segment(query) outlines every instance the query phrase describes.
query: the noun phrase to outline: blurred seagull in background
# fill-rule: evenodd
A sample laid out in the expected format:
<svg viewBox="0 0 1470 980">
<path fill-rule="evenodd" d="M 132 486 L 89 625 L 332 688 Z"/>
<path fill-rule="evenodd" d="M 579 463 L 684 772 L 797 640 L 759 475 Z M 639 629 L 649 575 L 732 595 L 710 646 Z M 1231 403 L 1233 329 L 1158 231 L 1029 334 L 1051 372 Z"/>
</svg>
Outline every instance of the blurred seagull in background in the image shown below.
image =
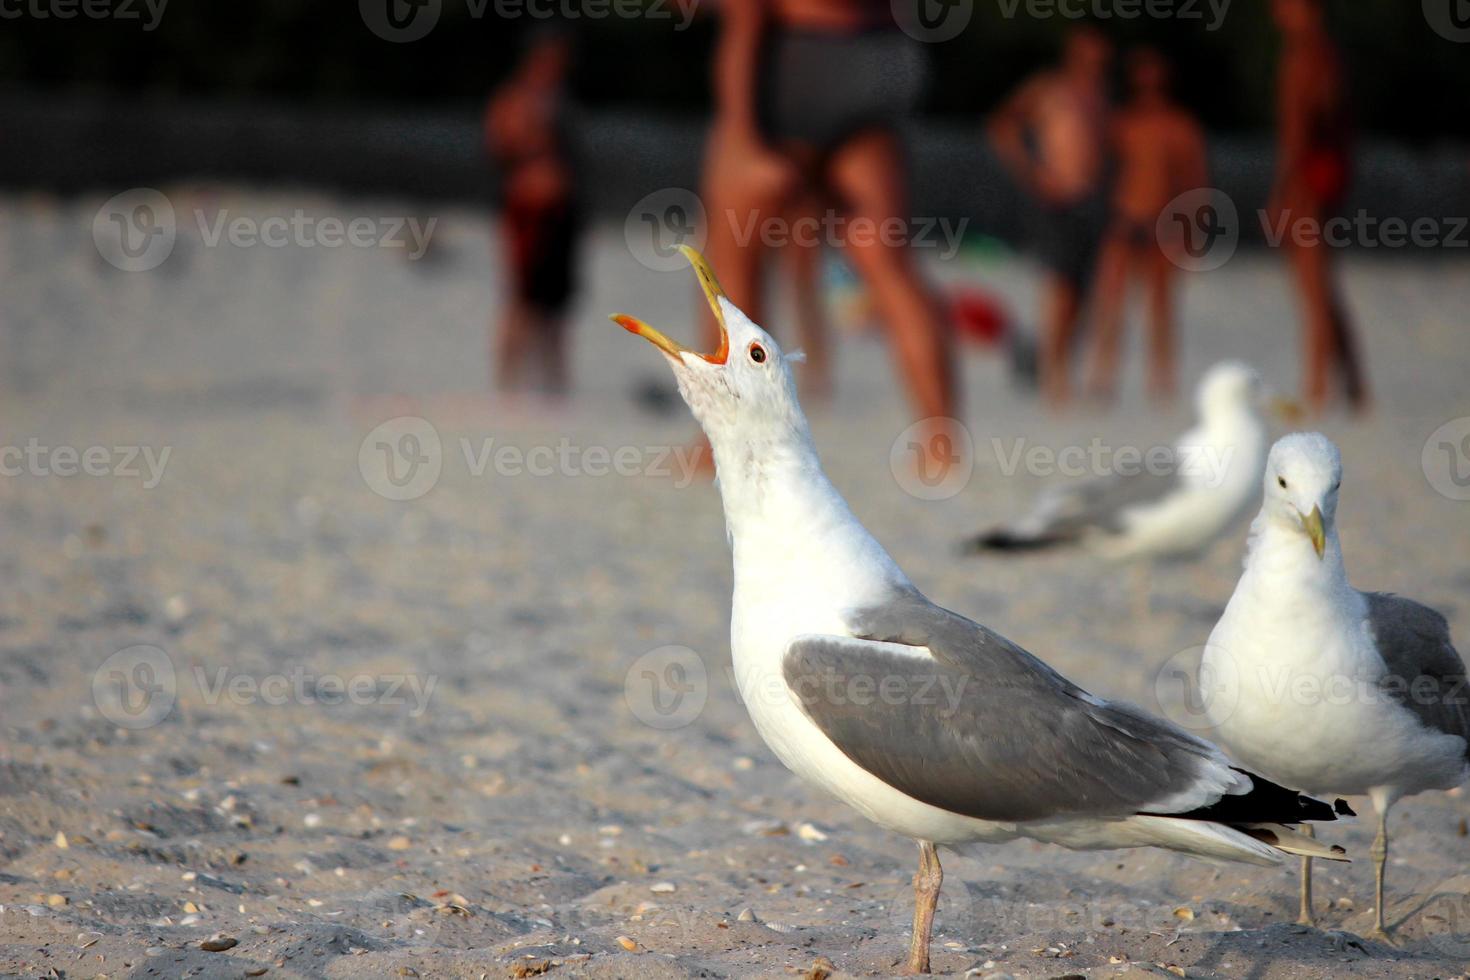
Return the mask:
<svg viewBox="0 0 1470 980">
<path fill-rule="evenodd" d="M 1264 479 L 1264 502 L 1252 526 L 1245 568 L 1224 613 L 1210 636 L 1199 668 L 1206 715 L 1218 737 L 1241 763 L 1309 791 L 1369 795 L 1379 816 L 1378 831 L 1372 851 L 1376 867 L 1375 937 L 1385 939 L 1384 872 L 1388 846 L 1387 813 L 1398 799 L 1427 790 L 1452 788 L 1470 778 L 1470 701 L 1464 664 L 1452 644 L 1446 618 L 1421 604 L 1391 594 L 1360 592 L 1349 584 L 1335 522 L 1342 471 L 1338 447 L 1319 433 L 1294 433 L 1279 440 L 1271 450 Z M 1310 858 L 1303 858 L 1299 921 L 1312 923 Z"/>
<path fill-rule="evenodd" d="M 1178 439 L 1165 460 L 1146 459 L 1136 469 L 1055 485 L 1043 491 L 1031 512 L 1018 520 L 982 533 L 965 542 L 966 552 L 1034 550 L 1062 545 L 1080 545 L 1104 557 L 1117 560 L 1148 557 L 1187 557 L 1201 552 L 1248 513 L 1257 498 L 1268 445 L 1268 430 L 1261 413 L 1261 383 L 1257 372 L 1246 364 L 1229 360 L 1215 365 L 1202 378 L 1196 393 L 1198 424 Z"/>
<path fill-rule="evenodd" d="M 1029 838 L 1076 848 L 1157 846 L 1207 858 L 1275 865 L 1285 852 L 1343 859 L 1342 848 L 1330 848 L 1288 827 L 1305 820 L 1335 820 L 1334 808 L 1234 768 L 1218 748 L 1135 707 L 1095 698 L 1001 635 L 926 600 L 854 515 L 822 470 L 787 361 L 778 344 L 728 300 L 701 256 L 685 247 L 719 325 L 720 341 L 712 354 L 692 352 L 636 318 L 620 315 L 613 320 L 657 346 L 672 368 L 680 393 L 710 438 L 735 566 L 731 640 L 736 679 L 757 731 L 786 766 L 880 825 L 918 841 L 920 857 L 908 972 L 928 972 L 930 931 L 943 877 L 936 847 Z"/>
</svg>

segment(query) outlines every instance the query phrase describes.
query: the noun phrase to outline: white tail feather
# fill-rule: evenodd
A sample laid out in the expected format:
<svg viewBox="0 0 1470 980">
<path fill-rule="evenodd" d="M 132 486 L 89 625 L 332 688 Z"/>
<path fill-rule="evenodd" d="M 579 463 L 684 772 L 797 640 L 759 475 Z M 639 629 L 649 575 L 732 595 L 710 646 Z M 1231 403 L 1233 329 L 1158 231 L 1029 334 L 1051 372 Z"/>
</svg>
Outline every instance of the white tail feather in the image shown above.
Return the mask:
<svg viewBox="0 0 1470 980">
<path fill-rule="evenodd" d="M 1207 821 L 1160 816 L 1134 816 L 1128 823 L 1146 832 L 1146 839 L 1140 842 L 1182 852 L 1210 860 L 1244 862 L 1267 866 L 1279 864 L 1283 860 L 1281 851 L 1235 828 Z"/>
<path fill-rule="evenodd" d="M 1282 824 L 1266 823 L 1254 823 L 1237 825 L 1242 832 L 1279 850 L 1299 856 L 1346 862 L 1350 860 L 1341 846 L 1326 844 Z"/>
</svg>

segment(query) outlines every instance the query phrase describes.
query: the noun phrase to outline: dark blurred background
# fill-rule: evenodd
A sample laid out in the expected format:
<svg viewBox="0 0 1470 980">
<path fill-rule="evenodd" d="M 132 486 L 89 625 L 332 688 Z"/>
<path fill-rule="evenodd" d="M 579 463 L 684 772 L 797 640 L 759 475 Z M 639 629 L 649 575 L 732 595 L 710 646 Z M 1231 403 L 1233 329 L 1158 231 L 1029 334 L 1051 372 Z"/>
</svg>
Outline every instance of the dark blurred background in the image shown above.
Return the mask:
<svg viewBox="0 0 1470 980">
<path fill-rule="evenodd" d="M 482 148 L 480 117 L 488 93 L 510 69 L 527 36 L 550 21 L 506 0 L 365 0 L 359 3 L 254 0 L 248 3 L 112 0 L 100 18 L 62 0 L 27 0 L 6 6 L 0 43 L 0 184 L 71 192 L 197 178 L 306 185 L 434 199 L 490 198 L 496 184 Z M 640 16 L 613 15 L 608 3 L 542 2 L 576 38 L 574 151 L 587 163 L 593 209 L 618 214 L 650 186 L 694 185 L 710 98 L 709 67 L 718 11 L 713 0 L 620 0 L 618 11 L 640 10 Z M 1470 47 L 1436 33 L 1428 10 L 1416 2 L 1330 3 L 1331 26 L 1347 57 L 1362 154 L 1353 199 L 1405 217 L 1465 205 Z M 924 115 L 910 126 L 920 207 L 929 213 L 965 213 L 1000 233 L 1013 225 L 1005 197 L 986 194 L 1000 183 L 979 133 L 982 115 L 1025 75 L 1054 56 L 1061 34 L 1079 21 L 1062 16 L 1038 18 L 999 0 L 975 0 L 967 26 L 955 39 L 929 46 L 936 74 Z M 1250 200 L 1263 197 L 1269 176 L 1274 61 L 1279 43 L 1265 0 L 1233 0 L 1219 18 L 1206 0 L 1180 2 L 1194 17 L 1096 20 L 1121 46 L 1146 40 L 1169 52 L 1178 67 L 1176 89 L 1210 129 L 1213 164 L 1221 186 Z M 392 42 L 374 29 L 392 3 L 411 29 Z"/>
</svg>

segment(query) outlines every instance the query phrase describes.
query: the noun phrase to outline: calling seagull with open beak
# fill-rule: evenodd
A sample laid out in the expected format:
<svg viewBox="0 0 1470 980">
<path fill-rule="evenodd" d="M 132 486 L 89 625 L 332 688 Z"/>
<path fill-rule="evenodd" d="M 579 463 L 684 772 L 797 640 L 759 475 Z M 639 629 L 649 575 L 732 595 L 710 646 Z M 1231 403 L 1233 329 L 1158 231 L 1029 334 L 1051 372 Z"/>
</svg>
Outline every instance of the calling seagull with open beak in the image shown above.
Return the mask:
<svg viewBox="0 0 1470 980">
<path fill-rule="evenodd" d="M 1345 853 L 1291 829 L 1303 821 L 1336 819 L 1332 807 L 1233 767 L 1217 747 L 1135 707 L 1094 697 L 1003 636 L 927 600 L 857 518 L 823 473 L 786 356 L 772 337 L 730 302 L 701 256 L 684 248 L 720 325 L 721 343 L 710 355 L 689 350 L 632 316 L 613 319 L 656 346 L 667 358 L 686 402 L 710 439 L 735 565 L 730 637 L 735 678 L 756 729 L 785 766 L 881 826 L 915 840 L 920 850 L 907 972 L 928 972 L 930 932 L 943 878 L 937 849 L 1027 838 L 1077 848 L 1158 846 L 1202 857 L 1271 865 L 1290 852 L 1343 861 Z M 884 697 L 862 696 L 875 684 Z"/>
<path fill-rule="evenodd" d="M 692 265 L 712 311 L 719 330 L 720 340 L 715 351 L 707 354 L 696 352 L 679 344 L 643 321 L 625 314 L 613 314 L 611 319 L 630 332 L 643 337 L 679 363 L 685 354 L 698 357 L 711 364 L 723 366 L 729 358 L 729 335 L 723 303 L 730 302 L 703 256 L 689 245 L 680 245 L 679 249 Z"/>
</svg>

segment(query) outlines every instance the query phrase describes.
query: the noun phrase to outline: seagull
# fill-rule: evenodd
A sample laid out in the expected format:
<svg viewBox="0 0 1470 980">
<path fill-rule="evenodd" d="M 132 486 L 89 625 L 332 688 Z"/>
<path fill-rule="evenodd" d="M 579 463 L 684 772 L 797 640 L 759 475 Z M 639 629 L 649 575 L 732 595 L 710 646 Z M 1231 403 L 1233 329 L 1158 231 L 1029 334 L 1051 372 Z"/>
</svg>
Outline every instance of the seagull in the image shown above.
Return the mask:
<svg viewBox="0 0 1470 980">
<path fill-rule="evenodd" d="M 920 851 L 908 972 L 928 972 L 930 930 L 943 878 L 936 848 L 1028 838 L 1076 848 L 1163 847 L 1210 859 L 1277 864 L 1285 852 L 1343 859 L 1342 848 L 1328 848 L 1287 825 L 1336 818 L 1331 807 L 1233 767 L 1217 747 L 1135 707 L 1092 696 L 1008 639 L 925 598 L 856 517 L 823 472 L 794 384 L 788 354 L 728 300 L 701 255 L 685 247 L 719 327 L 720 341 L 712 354 L 689 350 L 637 318 L 616 314 L 614 321 L 658 347 L 673 370 L 680 393 L 710 439 L 734 558 L 731 642 L 736 681 L 760 736 L 788 768 L 874 822 L 917 842 Z"/>
<path fill-rule="evenodd" d="M 974 552 L 1031 550 L 1060 545 L 1079 545 L 1114 561 L 1147 557 L 1176 558 L 1198 554 L 1246 515 L 1256 499 L 1268 444 L 1267 428 L 1260 412 L 1261 382 L 1255 369 L 1235 360 L 1215 364 L 1203 377 L 1196 391 L 1197 425 L 1179 437 L 1167 453 L 1152 453 L 1135 466 L 1112 473 L 1050 487 L 1041 494 L 1031 512 L 1014 522 L 986 531 L 966 542 L 965 550 Z"/>
<path fill-rule="evenodd" d="M 1262 508 L 1252 524 L 1244 571 L 1201 656 L 1200 677 L 1206 723 L 1240 763 L 1312 792 L 1370 796 L 1379 820 L 1372 852 L 1376 867 L 1375 938 L 1389 939 L 1384 922 L 1384 872 L 1388 848 L 1387 813 L 1399 798 L 1428 790 L 1453 788 L 1470 777 L 1470 699 L 1465 666 L 1452 644 L 1446 619 L 1434 610 L 1398 595 L 1358 591 L 1348 581 L 1335 521 L 1342 470 L 1339 449 L 1321 433 L 1293 433 L 1276 442 L 1267 461 Z M 1303 858 L 1299 922 L 1312 925 L 1310 858 Z"/>
</svg>

